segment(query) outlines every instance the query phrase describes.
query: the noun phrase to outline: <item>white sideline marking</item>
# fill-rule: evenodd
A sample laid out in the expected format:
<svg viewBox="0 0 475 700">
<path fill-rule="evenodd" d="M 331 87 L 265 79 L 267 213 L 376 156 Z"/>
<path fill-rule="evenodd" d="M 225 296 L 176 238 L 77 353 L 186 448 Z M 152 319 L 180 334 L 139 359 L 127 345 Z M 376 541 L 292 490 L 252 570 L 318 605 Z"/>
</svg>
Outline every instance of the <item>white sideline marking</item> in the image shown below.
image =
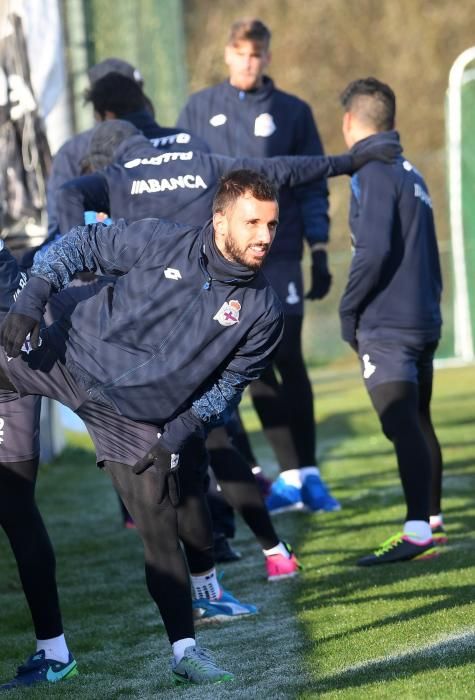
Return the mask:
<svg viewBox="0 0 475 700">
<path fill-rule="evenodd" d="M 469 648 L 472 649 L 475 643 L 475 630 L 468 630 L 470 631 L 443 636 L 439 640 L 422 647 L 417 647 L 409 648 L 403 653 L 387 655 L 366 661 L 339 669 L 338 673 L 347 673 L 372 668 L 388 662 L 399 662 L 415 656 L 422 657 L 437 657 L 442 656 L 450 651 L 464 651 Z"/>
</svg>

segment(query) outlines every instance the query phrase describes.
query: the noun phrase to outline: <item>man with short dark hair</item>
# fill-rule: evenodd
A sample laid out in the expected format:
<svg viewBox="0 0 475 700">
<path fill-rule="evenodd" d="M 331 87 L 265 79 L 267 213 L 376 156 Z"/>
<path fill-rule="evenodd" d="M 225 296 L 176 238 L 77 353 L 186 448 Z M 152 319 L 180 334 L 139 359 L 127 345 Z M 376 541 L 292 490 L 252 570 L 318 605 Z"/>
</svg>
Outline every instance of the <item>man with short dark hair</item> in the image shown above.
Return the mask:
<svg viewBox="0 0 475 700">
<path fill-rule="evenodd" d="M 272 365 L 268 367 L 259 381 L 251 385 L 251 393 L 256 410 L 280 464 L 281 474 L 272 487 L 267 503 L 271 511 L 306 507 L 312 511 L 337 509 L 341 506 L 332 496 L 320 476 L 316 456 L 316 436 L 312 389 L 305 365 L 301 345 L 304 291 L 301 264 L 304 238 L 309 245 L 312 257 L 312 283 L 306 298 L 321 299 L 328 293 L 331 283 L 326 250 L 329 229 L 327 188 L 325 180 L 296 187 L 281 187 L 280 192 L 281 219 L 275 244 L 266 262 L 265 271 L 283 306 L 286 321 L 283 340 Z M 271 32 L 259 19 L 241 19 L 232 25 L 225 49 L 225 61 L 229 71 L 229 80 L 191 95 L 177 122 L 179 126 L 189 129 L 206 140 L 213 152 L 234 157 L 257 157 L 291 155 L 323 155 L 323 149 L 310 106 L 300 99 L 277 89 L 272 79 L 265 74 L 271 58 L 270 49 Z"/>
<path fill-rule="evenodd" d="M 173 649 L 173 672 L 176 682 L 215 682 L 233 678 L 195 645 L 189 576 L 178 538 L 186 549 L 195 599 L 227 600 L 214 571 L 211 527 L 203 493 L 202 470 L 206 465 L 203 440 L 207 430 L 237 405 L 245 385 L 259 376 L 277 346 L 282 332 L 282 314 L 277 300 L 260 269 L 273 240 L 278 220 L 276 189 L 261 176 L 245 170 L 228 174 L 218 191 L 212 223 L 199 229 L 154 219 L 141 220 L 127 227 L 123 221 L 108 227 L 97 225 L 75 228 L 50 247 L 32 269 L 30 279 L 2 325 L 0 336 L 6 351 L 0 351 L 1 402 L 15 395 L 46 394 L 75 410 L 84 420 L 96 445 L 97 461 L 111 476 L 144 541 L 146 577 L 150 594 L 158 605 Z M 40 335 L 40 323 L 49 296 L 67 286 L 75 273 L 86 270 L 118 277 L 114 284 L 105 284 L 97 294 L 85 299 Z M 33 656 L 26 666 L 33 675 L 41 672 Z M 19 676 L 12 686 L 21 684 Z"/>
<path fill-rule="evenodd" d="M 433 374 L 433 359 L 441 331 L 440 301 L 442 282 L 431 199 L 422 176 L 402 154 L 393 164 L 369 162 L 351 180 L 350 224 L 354 251 L 347 285 L 340 304 L 342 337 L 355 349 L 361 361 L 363 379 L 385 434 L 394 444 L 407 510 L 403 531 L 385 542 L 377 551 L 357 561 L 363 566 L 434 557 L 436 553 L 435 543 L 446 541 L 441 512 L 442 461 L 440 447 L 431 421 L 430 408 Z M 351 82 L 342 94 L 344 140 L 355 155 L 370 144 L 399 143 L 399 136 L 395 130 L 396 99 L 391 87 L 373 78 Z"/>
</svg>

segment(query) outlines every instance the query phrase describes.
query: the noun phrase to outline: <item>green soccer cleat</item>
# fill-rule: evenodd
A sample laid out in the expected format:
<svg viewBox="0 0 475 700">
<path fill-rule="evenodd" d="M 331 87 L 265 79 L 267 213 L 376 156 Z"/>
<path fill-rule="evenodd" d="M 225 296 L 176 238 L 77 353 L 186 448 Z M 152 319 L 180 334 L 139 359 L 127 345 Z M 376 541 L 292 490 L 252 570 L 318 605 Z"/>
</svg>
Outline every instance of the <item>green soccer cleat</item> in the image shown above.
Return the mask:
<svg viewBox="0 0 475 700">
<path fill-rule="evenodd" d="M 375 552 L 360 559 L 356 562 L 360 566 L 370 566 L 388 563 L 429 559 L 439 555 L 432 538 L 421 543 L 418 543 L 410 539 L 410 534 L 398 533 L 385 541 Z"/>
<path fill-rule="evenodd" d="M 191 683 L 195 684 L 218 683 L 228 681 L 232 681 L 234 678 L 233 674 L 218 667 L 208 650 L 195 646 L 190 646 L 185 649 L 184 655 L 178 664 L 172 660 L 172 672 L 175 684 L 180 684 Z"/>
</svg>

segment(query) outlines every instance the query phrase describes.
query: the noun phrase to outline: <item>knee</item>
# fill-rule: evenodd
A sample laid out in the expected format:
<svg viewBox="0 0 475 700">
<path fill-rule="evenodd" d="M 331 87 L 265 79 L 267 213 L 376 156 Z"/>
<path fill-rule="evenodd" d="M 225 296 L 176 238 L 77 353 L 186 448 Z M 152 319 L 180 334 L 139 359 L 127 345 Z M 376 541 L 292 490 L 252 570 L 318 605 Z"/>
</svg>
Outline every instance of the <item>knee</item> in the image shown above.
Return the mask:
<svg viewBox="0 0 475 700">
<path fill-rule="evenodd" d="M 407 435 L 411 434 L 414 430 L 418 430 L 418 417 L 416 411 L 407 406 L 403 408 L 396 404 L 385 409 L 380 416 L 380 420 L 383 432 L 387 439 L 394 442 L 401 436 Z"/>
</svg>

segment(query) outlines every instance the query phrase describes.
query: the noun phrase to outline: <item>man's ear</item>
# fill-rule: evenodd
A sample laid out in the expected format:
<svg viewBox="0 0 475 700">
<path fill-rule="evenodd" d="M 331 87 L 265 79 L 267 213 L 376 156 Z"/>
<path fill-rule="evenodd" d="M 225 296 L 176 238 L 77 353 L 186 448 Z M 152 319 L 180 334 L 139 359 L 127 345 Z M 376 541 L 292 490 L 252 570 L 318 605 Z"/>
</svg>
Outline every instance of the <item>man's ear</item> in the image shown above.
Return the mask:
<svg viewBox="0 0 475 700">
<path fill-rule="evenodd" d="M 214 212 L 213 219 L 213 228 L 217 236 L 224 236 L 227 231 L 227 221 L 225 215 L 221 212 Z"/>
</svg>

